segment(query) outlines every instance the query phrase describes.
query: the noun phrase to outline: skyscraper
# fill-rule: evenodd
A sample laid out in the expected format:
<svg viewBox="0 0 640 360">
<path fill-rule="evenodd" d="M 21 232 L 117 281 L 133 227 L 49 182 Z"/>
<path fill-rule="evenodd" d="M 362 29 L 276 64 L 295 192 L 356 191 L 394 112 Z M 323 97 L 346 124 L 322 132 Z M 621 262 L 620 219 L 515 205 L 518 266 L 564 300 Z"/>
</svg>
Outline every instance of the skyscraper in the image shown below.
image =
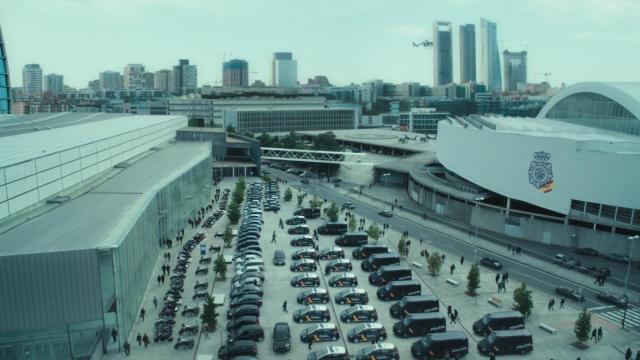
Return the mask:
<svg viewBox="0 0 640 360">
<path fill-rule="evenodd" d="M 164 69 L 155 72 L 154 79 L 154 88 L 161 90 L 165 94 L 169 94 L 174 93 L 173 85 L 174 79 L 173 81 L 172 71 Z"/>
<path fill-rule="evenodd" d="M 188 59 L 180 59 L 178 65 L 173 67 L 173 88 L 174 94 L 179 95 L 185 95 L 197 92 L 197 69 L 196 65 L 190 65 Z"/>
<path fill-rule="evenodd" d="M 527 51 L 515 52 L 510 52 L 504 49 L 503 56 L 504 82 L 504 89 L 507 91 L 517 91 L 519 83 L 527 83 Z"/>
<path fill-rule="evenodd" d="M 49 74 L 45 76 L 44 86 L 45 84 L 44 89 L 54 95 L 58 95 L 62 93 L 64 84 L 62 75 L 54 74 Z"/>
<path fill-rule="evenodd" d="M 471 24 L 467 24 L 465 25 L 461 25 L 459 29 L 460 49 L 460 83 L 475 82 L 476 80 L 476 57 L 475 34 L 475 25 Z"/>
<path fill-rule="evenodd" d="M 480 22 L 480 82 L 481 82 L 487 85 L 489 91 L 494 92 L 501 92 L 501 79 L 500 58 L 497 39 L 497 24 L 481 17 Z"/>
<path fill-rule="evenodd" d="M 43 74 L 40 65 L 36 64 L 28 64 L 24 66 L 22 74 L 23 78 L 23 89 L 26 97 L 39 97 L 42 95 L 43 87 Z"/>
<path fill-rule="evenodd" d="M 9 113 L 10 109 L 10 83 L 9 78 L 8 63 L 1 28 L 0 29 L 0 114 L 5 114 Z"/>
<path fill-rule="evenodd" d="M 126 90 L 138 90 L 143 89 L 145 68 L 144 65 L 138 64 L 129 64 L 124 67 L 123 81 L 123 85 Z"/>
<path fill-rule="evenodd" d="M 232 87 L 248 87 L 249 82 L 248 75 L 248 62 L 244 60 L 238 59 L 233 59 L 229 61 L 223 63 L 223 86 Z"/>
<path fill-rule="evenodd" d="M 452 27 L 450 22 L 433 22 L 433 28 L 434 48 L 433 52 L 434 60 L 434 86 L 451 84 L 453 81 L 452 44 Z"/>
<path fill-rule="evenodd" d="M 123 87 L 123 77 L 119 72 L 115 71 L 104 71 L 99 74 L 100 88 L 104 90 L 114 91 L 117 90 L 121 90 Z"/>
<path fill-rule="evenodd" d="M 275 52 L 273 57 L 272 68 L 272 86 L 281 87 L 297 87 L 297 60 L 293 60 L 291 52 Z"/>
</svg>

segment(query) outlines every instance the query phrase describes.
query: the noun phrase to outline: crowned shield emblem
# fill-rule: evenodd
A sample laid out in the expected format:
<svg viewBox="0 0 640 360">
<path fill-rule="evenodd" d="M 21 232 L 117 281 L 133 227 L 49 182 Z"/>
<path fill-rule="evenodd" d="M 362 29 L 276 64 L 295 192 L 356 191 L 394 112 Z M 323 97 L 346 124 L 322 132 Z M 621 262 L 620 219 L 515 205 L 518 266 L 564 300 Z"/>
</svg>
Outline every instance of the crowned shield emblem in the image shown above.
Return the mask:
<svg viewBox="0 0 640 360">
<path fill-rule="evenodd" d="M 552 155 L 543 151 L 533 153 L 534 159 L 531 161 L 528 172 L 529 178 L 529 183 L 539 190 L 544 193 L 550 192 L 554 188 L 554 183 L 552 165 L 550 161 Z"/>
</svg>

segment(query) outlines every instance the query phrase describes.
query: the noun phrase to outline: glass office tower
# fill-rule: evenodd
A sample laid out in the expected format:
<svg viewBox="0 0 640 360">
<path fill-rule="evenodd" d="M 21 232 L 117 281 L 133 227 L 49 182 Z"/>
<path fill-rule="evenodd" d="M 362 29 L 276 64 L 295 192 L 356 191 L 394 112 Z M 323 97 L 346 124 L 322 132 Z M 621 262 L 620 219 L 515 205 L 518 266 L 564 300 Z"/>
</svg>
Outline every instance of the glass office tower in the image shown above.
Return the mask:
<svg viewBox="0 0 640 360">
<path fill-rule="evenodd" d="M 6 51 L 2 34 L 2 30 L 0 27 L 0 114 L 5 114 L 9 113 L 10 109 L 10 89 L 9 74 L 7 60 Z"/>
</svg>

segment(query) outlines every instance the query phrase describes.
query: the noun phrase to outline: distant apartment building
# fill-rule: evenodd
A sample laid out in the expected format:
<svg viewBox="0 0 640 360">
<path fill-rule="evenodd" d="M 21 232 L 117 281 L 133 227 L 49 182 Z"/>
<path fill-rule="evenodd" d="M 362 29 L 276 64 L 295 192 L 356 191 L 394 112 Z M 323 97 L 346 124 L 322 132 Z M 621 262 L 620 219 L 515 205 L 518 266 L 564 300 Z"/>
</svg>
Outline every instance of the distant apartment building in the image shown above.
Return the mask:
<svg viewBox="0 0 640 360">
<path fill-rule="evenodd" d="M 173 67 L 173 79 L 174 95 L 186 95 L 198 92 L 197 91 L 197 66 L 190 64 L 188 59 L 180 59 L 178 65 Z"/>
<path fill-rule="evenodd" d="M 145 72 L 143 75 L 143 88 L 146 89 L 152 89 L 154 88 L 155 74 L 156 73 L 150 72 Z"/>
<path fill-rule="evenodd" d="M 460 57 L 460 83 L 476 82 L 476 57 L 475 34 L 475 25 L 471 24 L 467 24 L 465 25 L 461 25 L 459 29 Z"/>
<path fill-rule="evenodd" d="M 518 85 L 527 83 L 527 51 L 515 52 L 511 52 L 506 50 L 503 52 L 504 90 L 506 91 L 513 92 L 518 91 Z"/>
<path fill-rule="evenodd" d="M 23 87 L 25 96 L 35 98 L 41 97 L 43 90 L 43 73 L 40 65 L 36 64 L 28 64 L 24 66 L 22 73 Z"/>
<path fill-rule="evenodd" d="M 63 75 L 53 74 L 49 74 L 45 76 L 44 85 L 44 90 L 53 94 L 54 95 L 58 95 L 63 93 L 64 83 Z"/>
<path fill-rule="evenodd" d="M 249 66 L 247 61 L 240 59 L 233 59 L 223 63 L 223 86 L 228 87 L 248 87 L 249 83 Z"/>
<path fill-rule="evenodd" d="M 497 24 L 481 17 L 480 26 L 480 77 L 479 81 L 487 85 L 490 92 L 500 92 L 502 85 L 501 78 L 500 57 L 497 36 Z"/>
<path fill-rule="evenodd" d="M 139 90 L 144 89 L 144 77 L 145 69 L 144 65 L 138 64 L 129 64 L 125 66 L 123 74 L 123 81 L 124 89 L 129 90 Z"/>
<path fill-rule="evenodd" d="M 104 71 L 99 74 L 100 88 L 103 90 L 109 90 L 114 91 L 123 89 L 123 77 L 119 72 L 115 71 Z"/>
<path fill-rule="evenodd" d="M 352 129 L 356 128 L 359 121 L 357 118 L 358 113 L 356 108 L 332 108 L 304 107 L 284 109 L 275 109 L 270 107 L 260 108 L 244 109 L 224 110 L 224 121 L 225 127 L 232 126 L 240 133 L 250 133 L 255 134 L 279 132 L 299 131 Z"/>
<path fill-rule="evenodd" d="M 164 95 L 170 94 L 174 92 L 173 85 L 173 80 L 172 71 L 164 69 L 155 72 L 154 77 L 154 88 L 162 91 Z"/>
<path fill-rule="evenodd" d="M 450 22 L 434 22 L 433 27 L 433 36 L 434 40 L 433 44 L 434 68 L 434 86 L 451 84 L 453 81 L 453 73 L 452 32 L 452 27 Z"/>
<path fill-rule="evenodd" d="M 406 98 L 419 97 L 420 95 L 420 83 L 416 82 L 406 82 L 395 86 L 396 95 L 402 98 Z"/>
<path fill-rule="evenodd" d="M 5 49 L 3 37 L 1 27 L 0 29 L 0 114 L 6 114 L 10 112 L 11 106 L 11 94 L 9 73 L 8 68 L 7 55 Z"/>
<path fill-rule="evenodd" d="M 297 80 L 297 60 L 294 60 L 291 52 L 275 52 L 273 56 L 272 65 L 272 86 L 279 87 L 295 87 L 298 85 Z"/>
<path fill-rule="evenodd" d="M 451 114 L 447 112 L 439 112 L 432 108 L 413 108 L 408 112 L 400 113 L 399 122 L 399 126 L 400 130 L 415 133 L 433 135 L 437 134 L 438 122 L 450 116 Z"/>
</svg>

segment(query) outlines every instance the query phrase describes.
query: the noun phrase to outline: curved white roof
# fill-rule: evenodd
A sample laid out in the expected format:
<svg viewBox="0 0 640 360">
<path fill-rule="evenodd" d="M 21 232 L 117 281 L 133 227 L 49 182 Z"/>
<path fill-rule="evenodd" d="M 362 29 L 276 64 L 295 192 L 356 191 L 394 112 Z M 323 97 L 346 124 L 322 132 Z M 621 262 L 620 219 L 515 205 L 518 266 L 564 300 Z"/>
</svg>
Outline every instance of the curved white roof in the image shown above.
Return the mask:
<svg viewBox="0 0 640 360">
<path fill-rule="evenodd" d="M 542 118 L 546 117 L 549 111 L 557 104 L 564 99 L 574 94 L 587 92 L 594 93 L 607 97 L 618 103 L 626 109 L 638 119 L 640 119 L 640 83 L 636 82 L 582 82 L 569 86 L 550 99 L 539 113 L 537 117 Z"/>
</svg>

